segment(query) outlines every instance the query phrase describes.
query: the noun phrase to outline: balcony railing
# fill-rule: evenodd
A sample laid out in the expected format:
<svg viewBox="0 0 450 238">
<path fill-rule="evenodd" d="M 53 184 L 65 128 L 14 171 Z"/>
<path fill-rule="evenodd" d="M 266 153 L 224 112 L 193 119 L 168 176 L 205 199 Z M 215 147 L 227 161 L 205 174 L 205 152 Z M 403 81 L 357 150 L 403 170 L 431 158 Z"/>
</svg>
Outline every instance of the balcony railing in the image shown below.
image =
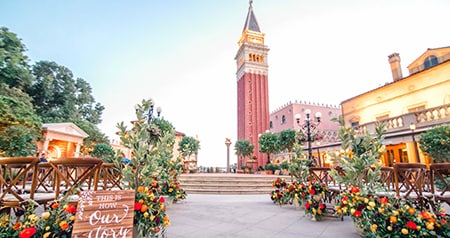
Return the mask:
<svg viewBox="0 0 450 238">
<path fill-rule="evenodd" d="M 446 104 L 438 107 L 430 108 L 393 117 L 379 121 L 386 124 L 386 136 L 391 135 L 392 136 L 402 132 L 410 132 L 410 124 L 413 123 L 416 125 L 416 131 L 419 132 L 425 131 L 433 127 L 446 124 L 450 124 L 450 104 Z M 367 131 L 373 133 L 377 122 L 371 122 L 369 123 L 363 124 L 355 128 L 359 133 L 364 133 Z"/>
</svg>

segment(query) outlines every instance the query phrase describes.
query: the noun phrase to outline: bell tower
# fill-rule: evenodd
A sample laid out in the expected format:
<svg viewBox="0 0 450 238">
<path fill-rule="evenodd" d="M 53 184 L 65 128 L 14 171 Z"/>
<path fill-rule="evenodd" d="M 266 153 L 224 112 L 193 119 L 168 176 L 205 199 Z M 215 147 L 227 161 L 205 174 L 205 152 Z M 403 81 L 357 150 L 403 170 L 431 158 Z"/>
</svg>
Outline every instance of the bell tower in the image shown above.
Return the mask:
<svg viewBox="0 0 450 238">
<path fill-rule="evenodd" d="M 257 163 L 253 165 L 254 172 L 260 166 L 264 166 L 267 162 L 267 155 L 259 152 L 258 135 L 264 133 L 269 129 L 270 119 L 268 89 L 268 62 L 267 58 L 269 49 L 264 43 L 264 33 L 261 32 L 252 7 L 252 0 L 250 0 L 247 16 L 241 37 L 238 42 L 239 48 L 235 58 L 237 66 L 237 120 L 238 140 L 245 139 L 254 145 L 254 154 L 257 159 Z M 245 165 L 245 161 L 238 161 L 238 167 Z"/>
</svg>

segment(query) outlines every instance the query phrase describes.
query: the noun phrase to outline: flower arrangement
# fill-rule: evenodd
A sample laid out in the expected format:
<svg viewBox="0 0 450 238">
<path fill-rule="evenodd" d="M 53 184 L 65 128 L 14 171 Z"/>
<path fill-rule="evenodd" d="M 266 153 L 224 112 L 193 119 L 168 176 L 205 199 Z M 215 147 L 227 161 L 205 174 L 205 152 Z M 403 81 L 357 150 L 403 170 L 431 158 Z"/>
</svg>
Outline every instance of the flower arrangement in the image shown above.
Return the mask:
<svg viewBox="0 0 450 238">
<path fill-rule="evenodd" d="M 412 201 L 386 197 L 378 197 L 361 193 L 360 189 L 356 187 L 351 187 L 341 194 L 335 207 L 336 211 L 340 214 L 350 216 L 355 223 L 355 226 L 360 230 L 363 237 L 368 237 L 372 238 L 379 237 L 400 237 L 404 236 L 411 237 L 448 237 L 450 233 L 450 217 L 439 209 L 439 203 L 433 210 L 439 211 L 435 214 L 434 212 L 422 209 L 418 209 L 419 206 Z"/>
<path fill-rule="evenodd" d="M 171 178 L 168 183 L 164 183 L 164 186 L 162 186 L 162 194 L 168 195 L 170 199 L 171 199 L 175 202 L 185 199 L 187 197 L 187 193 L 180 187 L 180 183 L 177 178 Z"/>
<path fill-rule="evenodd" d="M 50 204 L 47 210 L 43 211 L 40 215 L 36 214 L 35 207 L 31 203 L 27 210 L 18 209 L 15 213 L 15 218 L 11 218 L 11 215 L 5 213 L 0 216 L 0 237 L 10 237 L 29 238 L 33 237 L 54 238 L 58 237 L 65 238 L 71 237 L 73 225 L 75 219 L 76 207 L 71 204 L 56 202 Z"/>
<path fill-rule="evenodd" d="M 317 220 L 321 220 L 323 216 L 327 213 L 326 208 L 325 200 L 329 195 L 329 191 L 328 186 L 324 183 L 317 181 L 310 181 L 307 185 L 307 189 L 308 193 L 307 198 L 305 202 L 305 213 L 310 215 L 312 219 Z"/>
<path fill-rule="evenodd" d="M 287 185 L 286 180 L 285 182 L 285 178 L 284 178 L 279 177 L 273 181 L 272 186 L 273 187 L 275 187 L 279 189 L 285 188 Z"/>
<path fill-rule="evenodd" d="M 167 227 L 170 223 L 169 217 L 165 212 L 166 210 L 164 197 L 160 196 L 158 190 L 159 185 L 156 180 L 153 180 L 151 186 L 139 186 L 136 191 L 134 210 L 134 224 L 137 228 L 139 232 L 139 237 L 147 237 L 150 235 L 156 234 L 161 231 L 161 227 Z"/>
</svg>

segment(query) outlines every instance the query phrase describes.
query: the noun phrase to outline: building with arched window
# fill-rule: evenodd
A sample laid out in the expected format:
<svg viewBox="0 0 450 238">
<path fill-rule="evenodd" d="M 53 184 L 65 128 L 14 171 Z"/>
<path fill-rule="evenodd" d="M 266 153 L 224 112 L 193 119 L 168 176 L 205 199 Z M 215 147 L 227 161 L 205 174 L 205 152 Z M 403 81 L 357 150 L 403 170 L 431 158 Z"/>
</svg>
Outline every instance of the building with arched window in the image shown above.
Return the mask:
<svg viewBox="0 0 450 238">
<path fill-rule="evenodd" d="M 393 77 L 393 81 L 375 89 L 348 99 L 341 103 L 343 117 L 347 125 L 357 128 L 361 132 L 368 131 L 372 133 L 377 122 L 385 123 L 387 127 L 385 138 L 386 152 L 383 158 L 384 164 L 390 166 L 396 162 L 414 162 L 429 163 L 430 159 L 422 154 L 415 141 L 419 141 L 421 133 L 433 127 L 450 123 L 450 47 L 428 49 L 408 66 L 409 76 L 403 78 L 401 70 L 399 53 L 395 53 L 388 56 Z"/>
</svg>

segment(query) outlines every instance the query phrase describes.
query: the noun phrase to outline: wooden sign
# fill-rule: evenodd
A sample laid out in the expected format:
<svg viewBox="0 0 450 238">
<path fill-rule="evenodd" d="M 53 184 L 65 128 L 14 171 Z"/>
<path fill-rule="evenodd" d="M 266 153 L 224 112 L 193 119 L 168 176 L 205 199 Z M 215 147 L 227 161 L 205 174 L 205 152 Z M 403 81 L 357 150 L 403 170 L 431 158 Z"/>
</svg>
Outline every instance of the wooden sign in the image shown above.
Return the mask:
<svg viewBox="0 0 450 238">
<path fill-rule="evenodd" d="M 134 190 L 116 190 L 112 191 L 81 191 L 76 214 L 72 235 L 73 238 L 132 238 L 135 192 Z"/>
</svg>

